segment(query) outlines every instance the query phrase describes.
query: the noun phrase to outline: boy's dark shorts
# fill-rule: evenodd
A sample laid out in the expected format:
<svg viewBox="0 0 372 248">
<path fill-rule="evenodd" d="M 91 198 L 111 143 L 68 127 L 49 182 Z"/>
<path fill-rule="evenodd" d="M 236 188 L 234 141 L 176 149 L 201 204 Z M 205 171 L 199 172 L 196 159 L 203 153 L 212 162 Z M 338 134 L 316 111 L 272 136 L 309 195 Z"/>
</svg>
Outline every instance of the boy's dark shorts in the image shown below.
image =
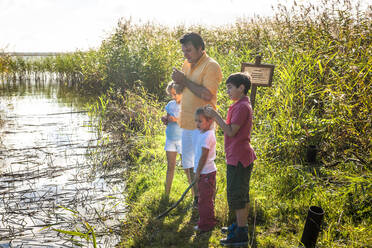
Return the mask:
<svg viewBox="0 0 372 248">
<path fill-rule="evenodd" d="M 253 163 L 248 166 L 249 167 L 244 168 L 240 161 L 237 166 L 227 165 L 227 199 L 230 210 L 235 210 L 245 208 L 245 204 L 249 202 L 249 186 L 251 174 L 253 166 Z"/>
</svg>

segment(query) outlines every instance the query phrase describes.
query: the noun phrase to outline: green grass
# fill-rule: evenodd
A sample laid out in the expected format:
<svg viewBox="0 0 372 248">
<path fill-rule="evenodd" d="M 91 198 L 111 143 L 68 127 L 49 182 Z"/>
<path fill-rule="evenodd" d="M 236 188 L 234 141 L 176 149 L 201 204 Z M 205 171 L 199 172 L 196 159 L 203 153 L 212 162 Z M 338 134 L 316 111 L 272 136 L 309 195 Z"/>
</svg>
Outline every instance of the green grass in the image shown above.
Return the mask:
<svg viewBox="0 0 372 248">
<path fill-rule="evenodd" d="M 301 237 L 308 209 L 312 205 L 321 206 L 325 212 L 324 222 L 318 240 L 318 247 L 366 247 L 371 243 L 370 218 L 371 205 L 370 194 L 371 185 L 368 171 L 352 161 L 347 161 L 328 167 L 323 163 L 309 164 L 305 162 L 297 163 L 290 158 L 283 160 L 277 160 L 264 153 L 265 149 L 257 146 L 261 139 L 255 136 L 252 142 L 259 156 L 253 171 L 251 187 L 251 207 L 249 220 L 250 244 L 254 247 L 296 247 Z M 156 217 L 177 201 L 188 185 L 183 171 L 178 165 L 169 201 L 164 196 L 164 183 L 167 164 L 164 149 L 164 127 L 153 122 L 145 123 L 141 119 L 137 124 L 133 124 L 129 130 L 126 126 L 123 132 L 130 133 L 137 130 L 129 156 L 131 163 L 127 177 L 127 199 L 130 210 L 123 223 L 122 241 L 117 247 L 219 247 L 219 239 L 224 238 L 218 229 L 228 223 L 228 211 L 225 192 L 226 184 L 223 148 L 223 137 L 219 134 L 217 149 L 217 191 L 215 211 L 219 224 L 211 233 L 196 235 L 193 230 L 197 220 L 197 213 L 190 208 L 192 202 L 191 195 L 187 195 L 183 202 L 163 219 L 157 221 Z M 162 104 L 148 98 L 145 92 L 137 92 L 136 98 L 116 96 L 110 99 L 127 99 L 123 101 L 111 101 L 105 119 L 107 123 L 114 124 L 111 113 L 119 119 L 127 119 L 125 109 L 137 102 L 143 102 L 147 98 L 147 104 L 137 105 L 138 118 L 143 118 L 143 110 L 149 110 L 150 106 L 158 106 L 153 109 L 154 120 L 161 116 Z M 127 141 L 128 134 L 122 136 L 123 142 Z M 122 113 L 120 118 L 117 113 Z"/>
<path fill-rule="evenodd" d="M 249 221 L 251 234 L 255 223 L 253 244 L 259 247 L 295 247 L 299 242 L 309 206 L 314 205 L 321 206 L 325 212 L 324 222 L 318 241 L 318 247 L 365 247 L 371 243 L 370 218 L 370 198 L 367 192 L 363 193 L 361 188 L 357 188 L 348 181 L 342 182 L 337 186 L 331 185 L 326 181 L 325 176 L 321 177 L 310 169 L 306 170 L 300 165 L 289 166 L 284 163 L 277 163 L 274 167 L 260 160 L 255 165 L 251 186 L 251 211 Z M 143 141 L 146 148 L 141 151 L 141 161 L 137 165 L 128 184 L 128 198 L 131 208 L 123 227 L 123 238 L 119 247 L 218 247 L 219 241 L 223 236 L 218 229 L 228 222 L 225 189 L 225 164 L 219 160 L 218 166 L 217 183 L 218 187 L 215 210 L 219 224 L 213 232 L 197 236 L 192 229 L 197 220 L 197 214 L 189 208 L 192 202 L 190 193 L 181 204 L 162 220 L 156 220 L 156 216 L 163 212 L 179 198 L 187 186 L 187 181 L 182 170 L 178 166 L 169 202 L 164 200 L 164 182 L 166 170 L 166 159 L 162 148 L 164 144 L 164 139 L 161 135 Z M 357 208 L 363 205 L 367 207 L 364 217 L 359 220 L 353 220 L 359 210 L 347 208 L 353 207 Z M 356 193 L 362 195 L 357 202 L 350 202 L 344 198 L 349 198 L 348 193 Z M 365 180 L 364 185 L 368 187 L 370 183 Z M 328 173 L 324 168 L 322 173 Z"/>
</svg>

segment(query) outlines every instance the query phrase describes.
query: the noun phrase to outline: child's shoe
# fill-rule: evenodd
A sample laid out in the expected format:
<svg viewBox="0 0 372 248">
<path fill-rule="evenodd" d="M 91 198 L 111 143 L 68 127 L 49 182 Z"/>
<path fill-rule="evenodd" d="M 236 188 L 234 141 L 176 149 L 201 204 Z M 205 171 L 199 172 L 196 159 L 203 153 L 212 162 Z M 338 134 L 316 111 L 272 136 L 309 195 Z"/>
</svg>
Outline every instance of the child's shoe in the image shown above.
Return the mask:
<svg viewBox="0 0 372 248">
<path fill-rule="evenodd" d="M 222 233 L 229 233 L 234 232 L 237 227 L 237 224 L 236 223 L 232 223 L 230 226 L 226 227 L 222 227 L 221 230 Z"/>
<path fill-rule="evenodd" d="M 198 233 L 200 234 L 211 231 L 212 229 L 213 231 L 213 227 L 207 230 L 204 230 L 200 229 L 198 225 L 196 225 L 195 227 L 194 225 L 194 230 Z"/>
<path fill-rule="evenodd" d="M 246 246 L 248 243 L 248 231 L 247 227 L 237 227 L 235 231 L 228 235 L 226 239 L 222 239 L 220 240 L 220 244 L 224 246 L 236 246 L 234 247 L 241 246 Z"/>
</svg>

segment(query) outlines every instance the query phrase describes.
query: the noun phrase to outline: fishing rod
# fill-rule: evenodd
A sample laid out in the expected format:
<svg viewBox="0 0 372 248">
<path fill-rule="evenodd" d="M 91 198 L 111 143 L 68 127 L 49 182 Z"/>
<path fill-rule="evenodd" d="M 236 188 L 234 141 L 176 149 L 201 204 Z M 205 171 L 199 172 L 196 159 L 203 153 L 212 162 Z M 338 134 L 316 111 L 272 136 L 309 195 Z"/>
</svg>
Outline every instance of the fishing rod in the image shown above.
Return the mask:
<svg viewBox="0 0 372 248">
<path fill-rule="evenodd" d="M 158 219 L 159 219 L 165 216 L 172 210 L 179 205 L 179 204 L 184 198 L 188 191 L 193 187 L 196 182 L 195 179 L 188 187 L 184 192 L 178 201 L 175 203 L 168 209 L 164 212 L 155 218 Z"/>
</svg>

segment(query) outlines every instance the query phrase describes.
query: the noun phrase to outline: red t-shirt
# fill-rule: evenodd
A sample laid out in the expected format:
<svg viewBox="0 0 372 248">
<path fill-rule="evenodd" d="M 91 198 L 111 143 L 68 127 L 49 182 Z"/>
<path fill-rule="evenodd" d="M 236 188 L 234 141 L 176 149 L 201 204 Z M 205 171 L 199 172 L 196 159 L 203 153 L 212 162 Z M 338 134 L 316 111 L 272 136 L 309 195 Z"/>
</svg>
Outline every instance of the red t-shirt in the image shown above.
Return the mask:
<svg viewBox="0 0 372 248">
<path fill-rule="evenodd" d="M 226 163 L 230 165 L 237 165 L 240 161 L 245 168 L 250 165 L 256 158 L 255 153 L 250 143 L 250 137 L 252 126 L 252 121 L 253 117 L 252 108 L 248 97 L 245 96 L 230 106 L 227 114 L 227 118 L 226 122 L 228 125 L 233 124 L 240 126 L 238 132 L 232 137 L 227 136 L 226 134 L 224 135 L 225 143 Z"/>
</svg>

